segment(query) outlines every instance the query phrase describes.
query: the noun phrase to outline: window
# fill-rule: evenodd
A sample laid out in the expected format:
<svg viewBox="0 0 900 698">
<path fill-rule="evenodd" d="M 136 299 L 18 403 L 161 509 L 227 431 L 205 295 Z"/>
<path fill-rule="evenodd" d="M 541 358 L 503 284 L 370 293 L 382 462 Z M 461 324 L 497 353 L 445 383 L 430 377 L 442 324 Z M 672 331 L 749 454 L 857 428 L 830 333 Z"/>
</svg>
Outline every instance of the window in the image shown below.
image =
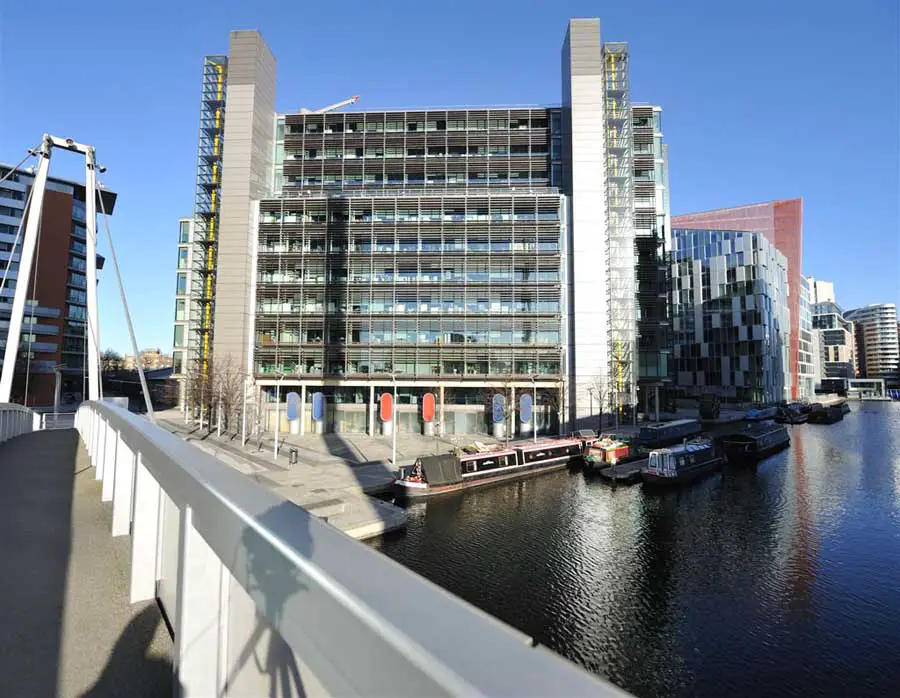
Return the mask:
<svg viewBox="0 0 900 698">
<path fill-rule="evenodd" d="M 67 291 L 67 300 L 73 302 L 77 303 L 86 304 L 86 291 L 72 288 L 68 288 Z"/>
<path fill-rule="evenodd" d="M 184 325 L 175 325 L 174 330 L 174 337 L 173 342 L 174 346 L 179 347 L 184 345 Z"/>
<path fill-rule="evenodd" d="M 66 317 L 70 319 L 85 321 L 86 319 L 86 308 L 82 306 L 72 305 L 67 304 L 66 309 L 67 310 Z"/>
<path fill-rule="evenodd" d="M 70 245 L 70 250 L 77 254 L 86 255 L 86 244 L 78 241 L 77 240 L 73 240 Z"/>
<path fill-rule="evenodd" d="M 187 274 L 183 272 L 178 272 L 176 279 L 176 295 L 185 295 L 187 292 Z"/>
<path fill-rule="evenodd" d="M 185 247 L 180 247 L 178 251 L 178 269 L 186 269 L 188 265 L 188 249 Z"/>
<path fill-rule="evenodd" d="M 182 321 L 186 319 L 186 300 L 180 299 L 176 301 L 175 321 Z"/>
<path fill-rule="evenodd" d="M 180 221 L 179 238 L 179 243 L 188 243 L 190 234 L 190 221 Z"/>
</svg>

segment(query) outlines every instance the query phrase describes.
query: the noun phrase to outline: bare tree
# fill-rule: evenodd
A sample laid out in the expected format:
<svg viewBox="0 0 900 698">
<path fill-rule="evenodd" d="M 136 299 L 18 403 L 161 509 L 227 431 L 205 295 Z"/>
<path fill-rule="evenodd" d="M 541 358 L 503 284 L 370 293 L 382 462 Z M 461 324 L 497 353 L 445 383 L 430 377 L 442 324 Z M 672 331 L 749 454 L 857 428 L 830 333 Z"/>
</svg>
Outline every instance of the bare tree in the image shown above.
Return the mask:
<svg viewBox="0 0 900 698">
<path fill-rule="evenodd" d="M 587 390 L 591 399 L 596 399 L 599 411 L 598 425 L 599 423 L 598 433 L 602 431 L 603 427 L 604 406 L 609 406 L 611 412 L 613 408 L 612 401 L 613 391 L 611 383 L 605 375 L 601 374 L 592 377 L 588 386 Z"/>
<path fill-rule="evenodd" d="M 217 412 L 221 410 L 224 429 L 236 430 L 239 424 L 245 385 L 245 374 L 240 370 L 230 355 L 217 361 L 209 359 L 205 373 L 199 365 L 192 366 L 185 374 L 185 400 L 189 412 L 200 416 L 205 424 L 212 426 L 216 419 Z"/>
<path fill-rule="evenodd" d="M 503 409 L 503 422 L 505 426 L 505 437 L 508 442 L 510 438 L 510 432 L 515 430 L 515 424 L 510 421 L 515 416 L 516 407 L 512 399 L 512 385 L 511 381 L 506 381 L 501 388 L 489 388 L 484 391 L 484 401 L 486 409 L 490 417 L 491 424 L 493 421 L 493 399 L 496 394 L 500 394 L 504 396 Z"/>
</svg>

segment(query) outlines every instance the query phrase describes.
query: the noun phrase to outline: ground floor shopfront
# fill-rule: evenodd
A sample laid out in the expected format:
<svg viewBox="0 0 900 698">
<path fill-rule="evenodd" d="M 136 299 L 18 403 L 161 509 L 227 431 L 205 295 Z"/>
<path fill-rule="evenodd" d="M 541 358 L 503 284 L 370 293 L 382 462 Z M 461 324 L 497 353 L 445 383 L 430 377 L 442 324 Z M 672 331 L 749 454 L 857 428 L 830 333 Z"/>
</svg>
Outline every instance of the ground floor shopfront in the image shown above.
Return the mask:
<svg viewBox="0 0 900 698">
<path fill-rule="evenodd" d="M 562 396 L 561 383 L 555 380 L 523 380 L 471 382 L 453 381 L 430 383 L 415 380 L 379 381 L 312 381 L 287 378 L 282 380 L 262 379 L 257 381 L 258 388 L 256 409 L 264 429 L 271 432 L 279 422 L 281 431 L 303 434 L 314 433 L 364 433 L 375 436 L 391 433 L 392 423 L 381 420 L 379 413 L 379 398 L 384 392 L 397 394 L 396 417 L 398 433 L 433 433 L 437 435 L 472 434 L 497 434 L 492 418 L 491 401 L 497 393 L 505 396 L 505 425 L 501 429 L 503 435 L 518 436 L 531 435 L 534 422 L 539 434 L 557 434 L 562 429 L 558 417 Z M 424 422 L 422 412 L 423 396 L 429 392 L 435 396 L 435 417 L 433 431 Z M 312 408 L 313 394 L 321 392 L 324 398 L 323 417 L 319 425 L 313 419 Z M 524 422 L 519 409 L 521 396 L 531 395 L 535 405 L 531 418 Z M 300 406 L 295 420 L 288 420 L 287 395 L 292 392 L 298 393 Z"/>
</svg>

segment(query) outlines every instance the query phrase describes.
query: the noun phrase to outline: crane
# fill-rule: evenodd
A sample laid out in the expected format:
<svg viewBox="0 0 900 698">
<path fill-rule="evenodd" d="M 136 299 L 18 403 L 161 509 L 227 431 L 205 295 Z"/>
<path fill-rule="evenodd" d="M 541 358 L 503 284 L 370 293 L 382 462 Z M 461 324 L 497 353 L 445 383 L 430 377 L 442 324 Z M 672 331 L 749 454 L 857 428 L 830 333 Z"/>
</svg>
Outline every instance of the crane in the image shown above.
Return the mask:
<svg viewBox="0 0 900 698">
<path fill-rule="evenodd" d="M 300 108 L 299 113 L 302 114 L 322 114 L 333 111 L 357 102 L 361 98 L 357 95 L 334 104 L 317 110 L 311 110 L 307 108 Z"/>
</svg>

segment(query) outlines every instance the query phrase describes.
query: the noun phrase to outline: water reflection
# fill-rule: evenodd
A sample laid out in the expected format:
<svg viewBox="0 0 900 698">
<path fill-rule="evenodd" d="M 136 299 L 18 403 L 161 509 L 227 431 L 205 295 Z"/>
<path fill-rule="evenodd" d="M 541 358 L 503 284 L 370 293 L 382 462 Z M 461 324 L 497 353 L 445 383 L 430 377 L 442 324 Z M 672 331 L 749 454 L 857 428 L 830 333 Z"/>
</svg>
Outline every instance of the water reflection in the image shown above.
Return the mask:
<svg viewBox="0 0 900 698">
<path fill-rule="evenodd" d="M 648 496 L 638 487 L 612 489 L 577 472 L 560 472 L 411 507 L 408 532 L 377 542 L 385 553 L 568 657 L 639 695 L 883 695 L 893 693 L 900 679 L 900 601 L 896 592 L 900 569 L 900 404 L 857 404 L 844 421 L 834 425 L 799 425 L 792 428 L 793 447 L 752 468 L 732 468 L 685 489 Z"/>
</svg>

